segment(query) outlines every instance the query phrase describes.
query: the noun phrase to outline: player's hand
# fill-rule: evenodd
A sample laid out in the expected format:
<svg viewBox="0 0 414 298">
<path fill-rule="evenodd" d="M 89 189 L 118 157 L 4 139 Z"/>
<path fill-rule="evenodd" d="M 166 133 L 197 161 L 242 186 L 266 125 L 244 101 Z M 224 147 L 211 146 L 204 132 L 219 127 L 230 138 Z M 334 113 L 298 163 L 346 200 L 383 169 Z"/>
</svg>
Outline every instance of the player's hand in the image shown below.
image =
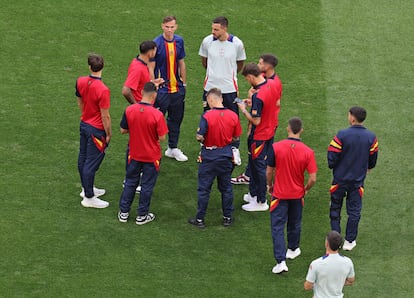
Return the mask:
<svg viewBox="0 0 414 298">
<path fill-rule="evenodd" d="M 267 191 L 269 195 L 272 195 L 273 193 L 273 185 L 269 186 L 268 184 L 267 186 Z"/>
<path fill-rule="evenodd" d="M 250 98 L 251 100 L 252 95 L 258 91 L 258 90 L 252 87 L 248 90 L 248 98 Z"/>
<path fill-rule="evenodd" d="M 158 88 L 164 84 L 165 80 L 162 78 L 158 78 L 151 81 L 156 85 L 157 89 Z"/>
</svg>

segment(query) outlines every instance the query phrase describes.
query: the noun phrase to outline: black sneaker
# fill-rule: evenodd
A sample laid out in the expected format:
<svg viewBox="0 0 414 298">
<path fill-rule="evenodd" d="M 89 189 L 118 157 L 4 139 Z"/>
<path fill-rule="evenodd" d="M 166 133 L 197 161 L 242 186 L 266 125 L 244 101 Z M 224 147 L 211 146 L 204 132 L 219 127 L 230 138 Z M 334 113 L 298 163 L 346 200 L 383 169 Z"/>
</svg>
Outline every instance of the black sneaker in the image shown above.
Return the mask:
<svg viewBox="0 0 414 298">
<path fill-rule="evenodd" d="M 232 225 L 234 220 L 233 217 L 227 217 L 223 216 L 223 225 L 224 227 L 228 227 Z"/>
<path fill-rule="evenodd" d="M 188 223 L 193 225 L 201 229 L 204 229 L 206 227 L 203 219 L 200 219 L 192 218 L 188 220 Z"/>
</svg>

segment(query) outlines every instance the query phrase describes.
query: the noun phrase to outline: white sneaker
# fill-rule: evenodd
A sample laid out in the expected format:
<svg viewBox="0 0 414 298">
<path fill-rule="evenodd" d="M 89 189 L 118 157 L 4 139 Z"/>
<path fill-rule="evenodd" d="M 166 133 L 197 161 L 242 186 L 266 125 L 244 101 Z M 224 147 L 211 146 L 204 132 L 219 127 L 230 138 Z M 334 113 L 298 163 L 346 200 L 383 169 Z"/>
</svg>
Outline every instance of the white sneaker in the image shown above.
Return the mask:
<svg viewBox="0 0 414 298">
<path fill-rule="evenodd" d="M 166 156 L 170 158 L 174 158 L 178 161 L 187 161 L 188 159 L 189 158 L 185 155 L 183 153 L 180 149 L 176 148 L 173 149 L 169 148 L 165 151 L 165 156 Z"/>
<path fill-rule="evenodd" d="M 235 147 L 232 147 L 233 159 L 234 164 L 238 166 L 240 166 L 242 163 L 239 149 Z"/>
<path fill-rule="evenodd" d="M 123 223 L 127 222 L 129 217 L 129 213 L 127 212 L 123 212 L 119 211 L 118 214 L 118 220 Z"/>
<path fill-rule="evenodd" d="M 136 219 L 136 224 L 139 225 L 143 225 L 154 220 L 155 219 L 155 215 L 152 213 L 148 213 L 147 215 L 141 216 L 137 216 Z"/>
<path fill-rule="evenodd" d="M 350 242 L 346 240 L 345 240 L 342 248 L 344 249 L 342 250 L 351 251 L 356 245 L 356 240 L 355 240 L 351 242 Z"/>
<path fill-rule="evenodd" d="M 253 201 L 249 203 L 248 204 L 242 205 L 242 209 L 246 211 L 265 211 L 269 209 L 269 204 L 268 206 L 267 201 L 263 203 L 258 203 L 257 201 Z"/>
<path fill-rule="evenodd" d="M 272 273 L 279 274 L 283 272 L 288 272 L 288 268 L 285 261 L 283 261 L 279 263 L 274 266 L 272 270 Z"/>
<path fill-rule="evenodd" d="M 301 253 L 301 251 L 299 247 L 294 250 L 288 249 L 286 253 L 286 258 L 290 259 L 294 259 L 300 255 Z"/>
<path fill-rule="evenodd" d="M 244 201 L 248 203 L 256 201 L 257 203 L 257 196 L 253 196 L 253 198 L 250 193 L 250 192 L 246 194 L 244 194 L 243 199 Z"/>
<path fill-rule="evenodd" d="M 95 186 L 93 187 L 94 195 L 95 197 L 99 197 L 104 195 L 106 192 L 106 190 L 105 189 L 101 189 L 97 188 Z M 80 194 L 80 197 L 83 198 L 85 196 L 84 189 L 83 187 L 82 190 Z"/>
<path fill-rule="evenodd" d="M 102 209 L 100 208 L 105 208 L 109 206 L 109 203 L 100 199 L 95 196 L 96 197 L 88 198 L 84 197 L 82 201 L 81 200 L 81 205 L 84 207 L 97 208 Z"/>
</svg>

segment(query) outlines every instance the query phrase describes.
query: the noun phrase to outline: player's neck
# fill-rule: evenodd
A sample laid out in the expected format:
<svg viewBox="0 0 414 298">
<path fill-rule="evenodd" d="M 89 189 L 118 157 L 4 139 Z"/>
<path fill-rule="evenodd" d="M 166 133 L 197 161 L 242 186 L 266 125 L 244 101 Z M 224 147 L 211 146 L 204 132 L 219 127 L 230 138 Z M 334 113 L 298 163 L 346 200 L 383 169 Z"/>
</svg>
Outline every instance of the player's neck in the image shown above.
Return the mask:
<svg viewBox="0 0 414 298">
<path fill-rule="evenodd" d="M 257 77 L 254 77 L 253 85 L 256 86 L 260 85 L 266 82 L 266 78 L 265 78 L 261 75 Z"/>
<path fill-rule="evenodd" d="M 139 59 L 143 61 L 147 64 L 151 61 L 150 60 L 149 56 L 141 54 L 139 56 L 138 54 L 138 59 Z"/>
<path fill-rule="evenodd" d="M 101 78 L 102 76 L 102 70 L 98 72 L 91 72 L 90 75 L 94 77 Z"/>
<path fill-rule="evenodd" d="M 164 33 L 163 34 L 163 38 L 167 41 L 173 41 L 174 39 L 174 34 L 172 34 L 169 36 Z"/>
<path fill-rule="evenodd" d="M 266 78 L 270 78 L 275 75 L 275 74 L 274 70 L 269 70 L 268 72 L 267 70 L 265 74 Z"/>
<path fill-rule="evenodd" d="M 300 139 L 300 134 L 298 134 L 288 133 L 288 138 L 293 139 Z"/>
<path fill-rule="evenodd" d="M 154 103 L 152 99 L 150 98 L 143 97 L 141 100 L 141 104 L 142 103 L 153 105 L 153 103 Z"/>
<path fill-rule="evenodd" d="M 334 251 L 328 247 L 326 249 L 326 254 L 332 255 L 333 254 L 338 254 L 339 252 L 339 250 Z"/>
<path fill-rule="evenodd" d="M 229 34 L 227 31 L 226 33 L 220 36 L 219 39 L 221 41 L 225 41 L 229 39 Z"/>
</svg>

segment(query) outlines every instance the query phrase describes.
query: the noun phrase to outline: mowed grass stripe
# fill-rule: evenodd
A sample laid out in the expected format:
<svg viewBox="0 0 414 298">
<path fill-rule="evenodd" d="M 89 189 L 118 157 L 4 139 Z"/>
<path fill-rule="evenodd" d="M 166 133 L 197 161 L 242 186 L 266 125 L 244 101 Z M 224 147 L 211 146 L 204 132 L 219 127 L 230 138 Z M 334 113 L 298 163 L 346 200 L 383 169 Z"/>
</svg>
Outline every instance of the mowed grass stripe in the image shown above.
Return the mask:
<svg viewBox="0 0 414 298">
<path fill-rule="evenodd" d="M 407 153 L 410 149 L 410 142 L 407 142 L 407 136 L 411 135 L 413 102 L 409 99 L 413 90 L 411 83 L 414 77 L 412 70 L 414 60 L 410 49 L 413 45 L 413 29 L 411 17 L 413 8 L 409 1 L 399 1 L 398 5 L 384 1 L 369 1 L 339 2 L 323 1 L 325 57 L 324 68 L 326 72 L 328 113 L 327 131 L 333 135 L 339 129 L 347 126 L 346 116 L 348 108 L 353 105 L 363 105 L 368 111 L 366 126 L 376 132 L 380 143 L 378 166 L 368 175 L 357 248 L 354 252 L 348 254 L 355 262 L 357 281 L 354 288 L 345 289 L 345 293 L 357 297 L 365 297 L 372 294 L 378 297 L 387 297 L 394 295 L 401 297 L 409 297 L 409 276 L 413 276 L 413 269 L 406 264 L 413 262 L 413 255 L 406 249 L 413 246 L 413 228 L 409 222 L 414 214 L 408 198 L 413 192 L 413 156 Z"/>
</svg>

